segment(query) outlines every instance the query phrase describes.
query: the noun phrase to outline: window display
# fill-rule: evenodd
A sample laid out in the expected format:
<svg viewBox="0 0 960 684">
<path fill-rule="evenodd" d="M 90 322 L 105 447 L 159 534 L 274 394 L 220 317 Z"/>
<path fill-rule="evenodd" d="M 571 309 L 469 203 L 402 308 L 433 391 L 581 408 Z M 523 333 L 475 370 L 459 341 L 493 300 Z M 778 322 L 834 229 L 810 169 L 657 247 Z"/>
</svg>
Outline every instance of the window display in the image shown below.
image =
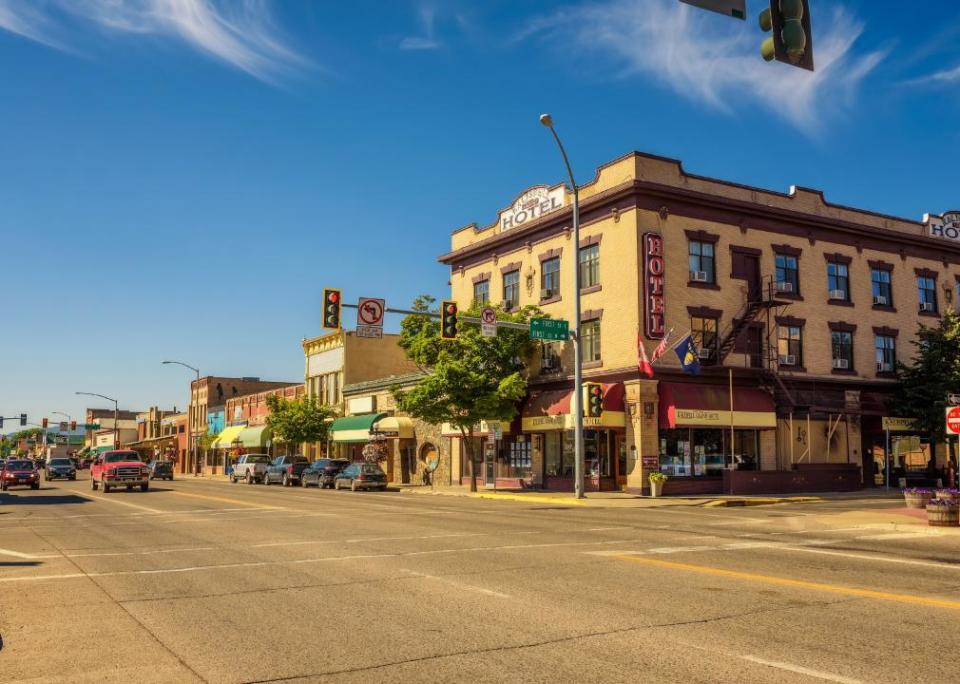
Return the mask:
<svg viewBox="0 0 960 684">
<path fill-rule="evenodd" d="M 660 472 L 672 477 L 720 477 L 729 461 L 730 430 L 714 429 L 694 429 L 678 428 L 660 431 Z M 759 469 L 759 434 L 757 430 L 740 429 L 734 431 L 734 444 L 732 462 L 738 470 Z"/>
</svg>

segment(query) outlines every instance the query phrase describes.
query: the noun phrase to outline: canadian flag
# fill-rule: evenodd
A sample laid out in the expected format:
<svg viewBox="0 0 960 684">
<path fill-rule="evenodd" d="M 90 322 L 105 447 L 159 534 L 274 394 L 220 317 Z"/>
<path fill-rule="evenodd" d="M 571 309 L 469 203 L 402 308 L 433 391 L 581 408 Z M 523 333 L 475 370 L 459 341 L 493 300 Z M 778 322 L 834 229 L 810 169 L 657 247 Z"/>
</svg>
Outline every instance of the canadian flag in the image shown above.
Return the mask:
<svg viewBox="0 0 960 684">
<path fill-rule="evenodd" d="M 653 352 L 651 359 L 651 363 L 654 363 L 669 350 L 669 340 L 673 331 L 672 327 L 666 334 Z"/>
<path fill-rule="evenodd" d="M 642 341 L 642 337 L 639 333 L 637 337 L 638 357 L 638 368 L 641 374 L 645 375 L 648 378 L 654 378 L 654 371 L 646 352 Z"/>
</svg>

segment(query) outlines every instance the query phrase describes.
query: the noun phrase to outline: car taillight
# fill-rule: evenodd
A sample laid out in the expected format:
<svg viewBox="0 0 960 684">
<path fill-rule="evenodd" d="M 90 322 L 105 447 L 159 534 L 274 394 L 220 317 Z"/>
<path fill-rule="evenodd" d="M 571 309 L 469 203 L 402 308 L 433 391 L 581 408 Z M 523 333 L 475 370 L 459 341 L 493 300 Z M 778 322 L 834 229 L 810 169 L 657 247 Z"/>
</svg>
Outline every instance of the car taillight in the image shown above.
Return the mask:
<svg viewBox="0 0 960 684">
<path fill-rule="evenodd" d="M 287 471 L 289 474 L 293 474 L 294 472 L 294 467 L 293 465 L 289 465 Z"/>
<path fill-rule="evenodd" d="M 362 473 L 357 476 L 357 480 L 359 480 L 361 481 L 366 479 L 364 475 Z"/>
</svg>

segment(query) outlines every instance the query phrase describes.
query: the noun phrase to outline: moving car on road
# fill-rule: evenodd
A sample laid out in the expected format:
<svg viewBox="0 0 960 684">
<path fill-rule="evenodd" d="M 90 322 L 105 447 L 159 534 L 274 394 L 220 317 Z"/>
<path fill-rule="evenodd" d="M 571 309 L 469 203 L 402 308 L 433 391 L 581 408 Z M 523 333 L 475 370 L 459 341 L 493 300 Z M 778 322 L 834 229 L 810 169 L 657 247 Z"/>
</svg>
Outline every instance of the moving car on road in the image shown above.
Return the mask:
<svg viewBox="0 0 960 684">
<path fill-rule="evenodd" d="M 262 480 L 264 484 L 268 485 L 274 482 L 279 482 L 286 486 L 291 486 L 299 482 L 301 474 L 307 467 L 310 462 L 305 456 L 299 455 L 294 456 L 281 456 L 274 459 L 265 470 L 263 476 Z"/>
<path fill-rule="evenodd" d="M 150 469 L 141 461 L 138 453 L 134 451 L 112 450 L 99 455 L 91 466 L 91 488 L 95 491 L 101 486 L 104 493 L 108 493 L 111 488 L 125 486 L 129 492 L 136 485 L 144 492 L 148 491 L 149 485 Z"/>
<path fill-rule="evenodd" d="M 40 477 L 33 461 L 26 459 L 12 459 L 6 461 L 0 473 L 0 490 L 5 491 L 10 487 L 15 486 L 28 486 L 32 489 L 39 489 Z"/>
<path fill-rule="evenodd" d="M 233 467 L 233 471 L 230 477 L 232 483 L 242 480 L 249 484 L 257 483 L 263 481 L 263 476 L 271 461 L 269 454 L 256 453 L 241 455 L 236 463 Z"/>
<path fill-rule="evenodd" d="M 163 460 L 157 460 L 150 464 L 150 479 L 170 480 L 171 482 L 174 478 L 173 465 L 172 461 Z"/>
<path fill-rule="evenodd" d="M 320 458 L 309 465 L 301 474 L 301 483 L 303 487 L 316 486 L 320 488 L 333 487 L 334 477 L 342 470 L 350 464 L 349 460 L 341 459 Z"/>
<path fill-rule="evenodd" d="M 334 476 L 333 488 L 338 490 L 343 486 L 347 486 L 353 491 L 360 489 L 377 489 L 384 492 L 387 487 L 387 478 L 383 470 L 377 465 L 366 463 L 352 463 Z"/>
<path fill-rule="evenodd" d="M 71 480 L 76 480 L 76 468 L 72 460 L 68 458 L 52 458 L 45 464 L 44 473 L 45 479 L 49 481 L 60 478 Z"/>
</svg>

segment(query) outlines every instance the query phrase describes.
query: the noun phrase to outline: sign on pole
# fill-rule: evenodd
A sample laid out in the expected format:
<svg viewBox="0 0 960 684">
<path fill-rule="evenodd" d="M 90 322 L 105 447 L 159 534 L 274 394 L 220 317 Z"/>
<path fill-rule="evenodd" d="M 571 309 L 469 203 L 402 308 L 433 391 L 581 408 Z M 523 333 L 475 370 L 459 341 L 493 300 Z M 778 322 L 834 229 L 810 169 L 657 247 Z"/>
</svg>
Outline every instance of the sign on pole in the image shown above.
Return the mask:
<svg viewBox="0 0 960 684">
<path fill-rule="evenodd" d="M 385 300 L 377 298 L 360 298 L 358 302 L 356 333 L 357 337 L 374 338 L 382 338 L 383 334 L 383 321 L 385 310 Z"/>
<path fill-rule="evenodd" d="M 681 0 L 681 2 L 743 20 L 746 20 L 746 0 Z"/>
<path fill-rule="evenodd" d="M 960 394 L 950 393 L 952 394 L 948 394 L 947 403 L 951 406 L 960 406 Z"/>
<path fill-rule="evenodd" d="M 956 406 L 952 407 L 948 407 L 945 412 L 946 428 L 947 433 L 953 435 L 960 435 L 960 406 Z"/>
<path fill-rule="evenodd" d="M 496 312 L 494 308 L 488 306 L 483 308 L 480 315 L 481 321 L 481 333 L 483 337 L 496 337 L 497 333 Z"/>
<path fill-rule="evenodd" d="M 530 339 L 562 341 L 569 339 L 569 325 L 568 321 L 556 319 L 536 318 L 530 320 Z"/>
</svg>

